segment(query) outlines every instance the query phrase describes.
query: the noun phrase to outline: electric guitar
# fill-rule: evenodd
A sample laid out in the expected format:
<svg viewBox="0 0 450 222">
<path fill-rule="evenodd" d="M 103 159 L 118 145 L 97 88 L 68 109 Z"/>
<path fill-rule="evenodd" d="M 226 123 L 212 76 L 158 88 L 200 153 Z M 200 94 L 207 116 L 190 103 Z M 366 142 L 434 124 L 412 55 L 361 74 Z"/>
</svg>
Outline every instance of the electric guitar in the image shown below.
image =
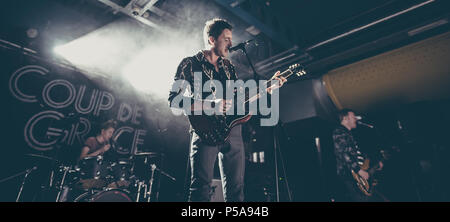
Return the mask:
<svg viewBox="0 0 450 222">
<path fill-rule="evenodd" d="M 378 183 L 378 181 L 374 175 L 378 170 L 379 172 L 380 162 L 384 164 L 384 162 L 390 159 L 390 153 L 389 149 L 387 150 L 380 150 L 381 156 L 381 160 L 376 163 L 375 165 L 371 166 L 370 165 L 370 159 L 368 158 L 365 159 L 363 164 L 360 165 L 360 169 L 367 171 L 369 175 L 369 179 L 367 180 L 362 177 L 356 172 L 355 173 L 352 169 L 352 175 L 356 182 L 359 189 L 367 196 L 372 196 L 372 194 L 377 191 L 375 191 L 375 187 Z M 378 194 L 382 195 L 381 193 L 377 192 Z"/>
<path fill-rule="evenodd" d="M 189 122 L 196 133 L 200 138 L 203 142 L 209 145 L 217 145 L 225 143 L 228 140 L 231 129 L 236 126 L 243 123 L 249 121 L 252 116 L 251 112 L 241 115 L 226 115 L 226 113 L 213 115 L 188 115 Z M 306 74 L 301 65 L 297 64 L 293 64 L 279 75 L 281 77 L 287 78 L 294 74 L 298 76 Z M 260 92 L 250 98 L 246 98 L 243 104 L 237 104 L 236 96 L 236 92 L 234 92 L 233 107 L 237 107 L 239 105 L 244 107 L 244 111 L 246 106 L 255 101 L 266 93 L 267 93 L 267 90 L 258 90 Z M 273 81 L 268 80 L 264 85 L 264 88 L 267 89 L 273 85 Z"/>
<path fill-rule="evenodd" d="M 367 180 L 362 177 L 356 172 L 355 173 L 352 169 L 352 175 L 353 177 L 356 181 L 358 188 L 367 196 L 372 196 L 373 190 L 377 183 L 377 182 L 373 177 L 373 173 L 374 175 L 376 169 L 380 166 L 377 163 L 376 166 L 369 168 L 370 162 L 369 158 L 368 160 L 367 158 L 361 166 L 360 164 L 360 168 L 365 171 L 367 171 L 369 175 L 369 179 Z"/>
</svg>

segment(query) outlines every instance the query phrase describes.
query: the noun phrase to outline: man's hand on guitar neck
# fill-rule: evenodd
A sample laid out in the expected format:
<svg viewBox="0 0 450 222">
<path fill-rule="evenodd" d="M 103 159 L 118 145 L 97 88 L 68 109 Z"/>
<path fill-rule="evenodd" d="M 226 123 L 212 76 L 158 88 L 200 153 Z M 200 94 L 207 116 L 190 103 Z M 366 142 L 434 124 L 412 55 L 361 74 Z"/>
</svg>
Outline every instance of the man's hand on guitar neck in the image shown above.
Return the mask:
<svg viewBox="0 0 450 222">
<path fill-rule="evenodd" d="M 358 173 L 359 175 L 366 180 L 370 179 L 369 178 L 369 173 L 368 172 L 361 169 L 358 171 Z"/>
<path fill-rule="evenodd" d="M 270 80 L 274 80 L 278 82 L 278 84 L 271 85 L 271 86 L 267 88 L 267 92 L 270 94 L 272 94 L 272 91 L 281 87 L 287 80 L 285 77 L 279 75 L 282 73 L 279 71 L 277 71 L 271 78 Z"/>
</svg>

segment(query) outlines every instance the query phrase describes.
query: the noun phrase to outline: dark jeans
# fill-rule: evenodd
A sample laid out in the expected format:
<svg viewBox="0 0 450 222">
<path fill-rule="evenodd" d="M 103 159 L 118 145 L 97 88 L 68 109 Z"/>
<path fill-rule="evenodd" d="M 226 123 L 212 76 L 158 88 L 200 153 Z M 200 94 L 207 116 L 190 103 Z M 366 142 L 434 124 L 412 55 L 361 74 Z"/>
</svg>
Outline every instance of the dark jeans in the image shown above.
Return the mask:
<svg viewBox="0 0 450 222">
<path fill-rule="evenodd" d="M 223 190 L 224 200 L 228 202 L 236 202 L 244 200 L 244 185 L 245 157 L 244 144 L 242 139 L 241 126 L 240 124 L 231 130 L 229 139 L 225 144 L 218 146 L 210 146 L 203 144 L 197 134 L 193 133 L 191 142 L 190 151 L 191 176 L 190 193 L 189 201 L 199 201 L 206 202 L 210 201 L 210 197 L 211 185 L 213 177 L 216 158 L 218 157 Z"/>
</svg>

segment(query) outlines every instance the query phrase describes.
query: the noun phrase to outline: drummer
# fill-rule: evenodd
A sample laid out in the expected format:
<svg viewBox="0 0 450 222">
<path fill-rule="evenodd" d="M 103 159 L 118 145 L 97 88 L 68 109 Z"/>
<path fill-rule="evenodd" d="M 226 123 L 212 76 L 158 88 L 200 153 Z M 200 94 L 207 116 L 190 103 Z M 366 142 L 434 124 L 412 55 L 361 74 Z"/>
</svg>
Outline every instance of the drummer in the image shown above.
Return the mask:
<svg viewBox="0 0 450 222">
<path fill-rule="evenodd" d="M 97 156 L 102 155 L 109 150 L 111 146 L 110 141 L 111 138 L 117 125 L 117 122 L 113 120 L 109 120 L 105 122 L 101 125 L 101 127 L 100 132 L 94 137 L 89 137 L 85 142 L 80 155 L 79 160 L 84 159 L 82 158 Z"/>
</svg>

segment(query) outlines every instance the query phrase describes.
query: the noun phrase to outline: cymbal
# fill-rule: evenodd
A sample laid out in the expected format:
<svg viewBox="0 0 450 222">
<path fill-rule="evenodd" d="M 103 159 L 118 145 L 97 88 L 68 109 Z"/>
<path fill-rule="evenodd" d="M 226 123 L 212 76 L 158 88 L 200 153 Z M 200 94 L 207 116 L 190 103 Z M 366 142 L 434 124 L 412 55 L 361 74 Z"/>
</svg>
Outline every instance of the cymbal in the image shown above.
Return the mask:
<svg viewBox="0 0 450 222">
<path fill-rule="evenodd" d="M 55 159 L 47 156 L 36 154 L 25 154 L 25 156 L 38 158 L 40 159 L 44 159 L 54 161 L 58 161 Z"/>
<path fill-rule="evenodd" d="M 158 153 L 156 152 L 142 152 L 140 153 L 136 153 L 135 156 L 147 156 L 158 155 Z"/>
</svg>

